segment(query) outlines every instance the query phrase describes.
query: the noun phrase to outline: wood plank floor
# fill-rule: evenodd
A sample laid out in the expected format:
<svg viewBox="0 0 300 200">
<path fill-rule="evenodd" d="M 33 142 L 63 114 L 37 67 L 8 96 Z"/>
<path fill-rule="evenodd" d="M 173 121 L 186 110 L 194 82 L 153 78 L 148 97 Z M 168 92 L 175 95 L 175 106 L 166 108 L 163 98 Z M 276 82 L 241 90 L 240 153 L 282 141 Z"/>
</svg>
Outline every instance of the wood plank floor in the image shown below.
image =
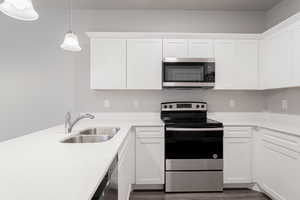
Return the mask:
<svg viewBox="0 0 300 200">
<path fill-rule="evenodd" d="M 225 189 L 223 193 L 170 193 L 167 194 L 163 192 L 157 191 L 136 191 L 131 194 L 130 200 L 271 200 L 267 196 L 261 193 L 245 189 L 241 190 L 226 190 Z"/>
</svg>

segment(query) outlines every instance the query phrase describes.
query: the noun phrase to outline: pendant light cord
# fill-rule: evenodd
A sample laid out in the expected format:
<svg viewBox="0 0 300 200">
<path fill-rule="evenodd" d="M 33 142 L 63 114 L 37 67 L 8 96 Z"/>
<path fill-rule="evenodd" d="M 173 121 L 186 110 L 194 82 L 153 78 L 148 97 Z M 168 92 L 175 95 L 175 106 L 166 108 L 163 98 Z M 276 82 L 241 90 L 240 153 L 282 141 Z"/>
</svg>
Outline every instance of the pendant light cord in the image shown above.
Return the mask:
<svg viewBox="0 0 300 200">
<path fill-rule="evenodd" d="M 73 6 L 73 1 L 71 0 L 69 0 L 69 31 L 72 31 L 73 19 L 72 20 L 73 16 L 73 10 L 72 12 Z"/>
</svg>

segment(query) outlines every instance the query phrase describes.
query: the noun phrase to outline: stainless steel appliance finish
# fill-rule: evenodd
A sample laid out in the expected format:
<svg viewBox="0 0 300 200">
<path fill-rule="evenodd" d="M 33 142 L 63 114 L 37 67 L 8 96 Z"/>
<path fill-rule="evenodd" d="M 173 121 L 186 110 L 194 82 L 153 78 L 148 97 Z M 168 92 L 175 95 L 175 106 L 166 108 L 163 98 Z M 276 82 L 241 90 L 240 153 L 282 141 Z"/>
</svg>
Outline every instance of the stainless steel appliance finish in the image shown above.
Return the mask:
<svg viewBox="0 0 300 200">
<path fill-rule="evenodd" d="M 161 118 L 165 124 L 165 192 L 200 192 L 223 191 L 223 124 L 216 121 L 207 119 L 207 104 L 204 102 L 167 102 L 161 104 Z"/>
<path fill-rule="evenodd" d="M 213 58 L 181 58 L 169 57 L 165 57 L 163 60 L 163 62 L 176 62 L 174 63 L 178 62 L 193 63 L 197 62 L 202 63 L 215 63 L 215 59 Z"/>
<path fill-rule="evenodd" d="M 197 88 L 210 87 L 214 87 L 215 85 L 215 83 L 205 82 L 163 82 L 162 86 L 165 88 Z"/>
<path fill-rule="evenodd" d="M 214 192 L 223 191 L 223 171 L 201 171 L 203 172 L 195 171 L 167 171 L 166 174 L 166 178 L 165 191 L 168 192 Z"/>
<path fill-rule="evenodd" d="M 118 156 L 116 156 L 116 157 L 112 163 L 108 171 L 100 184 L 92 198 L 92 200 L 118 200 Z"/>
<path fill-rule="evenodd" d="M 169 103 L 165 103 L 161 104 L 161 111 L 198 111 L 207 111 L 207 104 L 203 102 L 184 102 L 180 103 L 176 102 L 171 102 Z"/>
<path fill-rule="evenodd" d="M 162 68 L 162 84 L 163 88 L 211 88 L 215 86 L 215 58 L 164 58 Z"/>
<path fill-rule="evenodd" d="M 223 159 L 166 159 L 166 170 L 179 170 L 177 171 L 186 170 L 223 170 Z"/>
</svg>

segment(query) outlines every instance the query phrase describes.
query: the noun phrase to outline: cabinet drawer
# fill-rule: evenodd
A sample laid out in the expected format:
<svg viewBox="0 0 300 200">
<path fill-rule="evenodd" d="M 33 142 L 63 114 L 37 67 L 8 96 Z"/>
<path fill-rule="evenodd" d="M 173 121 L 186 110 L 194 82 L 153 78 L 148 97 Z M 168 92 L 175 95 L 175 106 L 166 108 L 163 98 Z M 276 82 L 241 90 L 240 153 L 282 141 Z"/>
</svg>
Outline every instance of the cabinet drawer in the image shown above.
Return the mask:
<svg viewBox="0 0 300 200">
<path fill-rule="evenodd" d="M 263 141 L 278 146 L 295 151 L 300 152 L 300 138 L 295 136 L 290 135 L 283 133 L 272 131 L 266 130 L 263 135 Z"/>
<path fill-rule="evenodd" d="M 136 130 L 136 137 L 139 138 L 163 138 L 164 136 L 164 132 L 162 127 L 137 127 Z"/>
<path fill-rule="evenodd" d="M 227 138 L 251 138 L 252 136 L 252 128 L 248 127 L 229 127 L 224 129 L 224 137 Z"/>
</svg>

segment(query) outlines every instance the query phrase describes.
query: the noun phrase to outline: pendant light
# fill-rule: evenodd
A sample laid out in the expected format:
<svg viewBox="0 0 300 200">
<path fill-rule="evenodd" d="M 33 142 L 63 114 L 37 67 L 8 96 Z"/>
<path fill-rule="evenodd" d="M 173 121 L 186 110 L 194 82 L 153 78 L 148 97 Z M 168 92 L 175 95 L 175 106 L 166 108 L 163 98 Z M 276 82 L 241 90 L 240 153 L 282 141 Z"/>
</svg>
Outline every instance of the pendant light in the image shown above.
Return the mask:
<svg viewBox="0 0 300 200">
<path fill-rule="evenodd" d="M 39 17 L 38 13 L 34 10 L 32 2 L 32 0 L 4 0 L 0 5 L 0 11 L 9 16 L 16 19 L 26 21 L 33 21 L 38 19 Z"/>
<path fill-rule="evenodd" d="M 70 5 L 69 12 L 69 30 L 66 34 L 64 38 L 64 40 L 62 44 L 61 43 L 61 48 L 67 51 L 71 51 L 76 52 L 81 51 L 81 48 L 79 44 L 78 38 L 74 32 L 72 32 L 72 19 L 73 15 L 72 11 L 73 7 L 73 3 L 72 0 L 69 0 L 69 7 Z"/>
</svg>

